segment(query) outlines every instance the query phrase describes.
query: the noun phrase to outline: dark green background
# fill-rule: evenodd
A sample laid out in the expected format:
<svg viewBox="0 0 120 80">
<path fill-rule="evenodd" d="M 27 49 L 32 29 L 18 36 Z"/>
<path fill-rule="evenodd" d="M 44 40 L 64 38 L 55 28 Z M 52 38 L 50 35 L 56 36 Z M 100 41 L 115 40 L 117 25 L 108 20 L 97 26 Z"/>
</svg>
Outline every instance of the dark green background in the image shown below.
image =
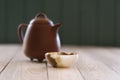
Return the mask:
<svg viewBox="0 0 120 80">
<path fill-rule="evenodd" d="M 62 25 L 59 31 L 59 32 L 61 39 L 62 44 L 66 44 L 83 45 L 89 45 L 108 46 L 120 46 L 120 0 L 0 0 L 0 43 L 19 43 L 18 37 L 17 34 L 17 28 L 20 23 L 29 23 L 29 22 L 37 13 L 41 12 L 45 12 L 48 16 L 50 19 L 54 21 L 54 23 L 62 23 Z"/>
</svg>

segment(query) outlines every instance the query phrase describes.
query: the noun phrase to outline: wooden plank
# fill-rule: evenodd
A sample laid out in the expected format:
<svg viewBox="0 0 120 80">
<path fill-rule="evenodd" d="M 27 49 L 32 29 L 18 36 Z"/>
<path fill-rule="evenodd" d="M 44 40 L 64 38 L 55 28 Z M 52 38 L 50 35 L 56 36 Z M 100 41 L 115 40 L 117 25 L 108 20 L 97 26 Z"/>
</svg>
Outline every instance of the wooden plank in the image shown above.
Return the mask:
<svg viewBox="0 0 120 80">
<path fill-rule="evenodd" d="M 2 72 L 9 62 L 14 56 L 16 53 L 17 48 L 18 50 L 18 46 L 14 45 L 0 45 L 0 74 Z"/>
<path fill-rule="evenodd" d="M 31 62 L 23 53 L 21 49 L 21 46 L 18 51 L 17 49 L 17 54 L 13 60 L 9 63 L 5 70 L 1 73 L 0 78 L 0 80 L 47 80 L 47 77 L 46 64 L 44 63 Z"/>
<path fill-rule="evenodd" d="M 107 66 L 102 62 L 97 60 L 98 59 L 95 59 L 87 54 L 86 53 L 85 51 L 89 49 L 90 51 L 92 49 L 95 54 L 96 53 L 98 52 L 94 52 L 94 49 L 98 49 L 94 47 L 93 48 L 85 47 L 80 48 L 82 47 L 65 47 L 61 50 L 66 51 L 77 52 L 79 55 L 79 59 L 77 65 L 80 72 L 85 80 L 120 80 L 120 78 L 119 74 L 118 74 L 113 70 Z M 104 50 L 103 48 L 102 50 Z M 91 53 L 92 55 L 92 52 Z"/>
<path fill-rule="evenodd" d="M 99 49 L 92 51 L 94 50 L 89 50 L 87 53 L 87 55 L 89 55 L 93 58 L 102 62 L 103 63 L 104 63 L 109 67 L 120 75 L 120 51 L 118 51 L 114 48 L 99 48 Z M 116 54 L 116 52 L 117 52 L 117 53 Z M 119 54 L 119 55 L 118 56 L 118 54 Z"/>
<path fill-rule="evenodd" d="M 110 49 L 111 52 L 116 55 L 120 56 L 120 48 L 118 47 Z"/>
<path fill-rule="evenodd" d="M 75 66 L 68 68 L 54 68 L 48 65 L 48 70 L 49 80 L 83 80 L 83 79 L 79 71 L 78 70 Z"/>
<path fill-rule="evenodd" d="M 115 72 L 108 67 L 103 63 L 98 61 L 95 60 L 97 59 L 94 59 L 88 56 L 81 52 L 79 54 L 79 58 L 78 67 L 82 75 L 84 76 L 85 80 L 120 80 L 120 76 Z"/>
<path fill-rule="evenodd" d="M 49 65 L 46 66 L 46 63 L 43 63 L 31 62 L 23 53 L 21 46 L 15 45 L 0 45 L 0 68 L 2 68 L 1 65 L 2 65 L 7 62 L 8 62 L 6 67 L 2 71 L 0 75 L 0 80 L 57 80 L 79 80 L 120 80 L 119 72 L 120 70 L 120 58 L 119 60 L 120 55 L 119 48 L 106 48 L 88 47 L 68 46 L 63 46 L 61 50 L 61 51 L 74 52 L 78 53 L 79 55 L 79 60 L 77 63 L 77 64 L 70 68 L 54 68 Z M 114 54 L 114 52 L 118 54 L 119 55 Z M 14 57 L 15 53 L 17 55 Z M 16 50 L 18 51 L 15 51 Z M 2 54 L 3 53 L 5 54 Z"/>
</svg>

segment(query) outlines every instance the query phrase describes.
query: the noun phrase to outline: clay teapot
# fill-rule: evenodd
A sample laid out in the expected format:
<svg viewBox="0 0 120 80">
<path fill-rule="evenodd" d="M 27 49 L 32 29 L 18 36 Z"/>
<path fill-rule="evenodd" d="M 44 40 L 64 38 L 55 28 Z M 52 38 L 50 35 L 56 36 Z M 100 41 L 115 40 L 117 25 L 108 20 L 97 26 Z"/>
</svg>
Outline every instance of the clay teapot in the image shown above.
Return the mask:
<svg viewBox="0 0 120 80">
<path fill-rule="evenodd" d="M 33 62 L 33 59 L 37 59 L 39 61 L 43 61 L 43 60 L 45 57 L 45 53 L 50 52 L 56 52 L 56 51 L 58 52 L 59 51 L 61 46 L 60 41 L 59 35 L 58 32 L 59 28 L 61 25 L 62 24 L 58 23 L 54 25 L 52 21 L 49 19 L 47 17 L 44 13 L 39 13 L 41 14 L 36 15 L 34 19 L 31 20 L 29 24 L 20 24 L 18 27 L 18 34 L 19 38 L 23 45 L 23 50 L 26 56 L 30 58 Z M 26 30 L 24 38 L 23 37 L 23 31 L 22 31 L 25 27 L 26 29 Z"/>
</svg>

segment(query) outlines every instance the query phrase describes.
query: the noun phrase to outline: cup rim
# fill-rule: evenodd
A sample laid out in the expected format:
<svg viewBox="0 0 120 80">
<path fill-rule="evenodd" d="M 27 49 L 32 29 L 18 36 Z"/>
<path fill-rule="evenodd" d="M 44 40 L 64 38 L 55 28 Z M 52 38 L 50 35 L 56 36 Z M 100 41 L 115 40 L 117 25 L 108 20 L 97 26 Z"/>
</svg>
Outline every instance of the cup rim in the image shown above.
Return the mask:
<svg viewBox="0 0 120 80">
<path fill-rule="evenodd" d="M 60 51 L 62 52 L 48 52 L 44 55 L 51 54 L 55 54 L 60 55 L 64 55 L 69 56 L 67 55 L 71 56 L 70 55 L 72 56 L 73 55 L 78 55 L 78 53 L 72 52 L 66 52 Z"/>
</svg>

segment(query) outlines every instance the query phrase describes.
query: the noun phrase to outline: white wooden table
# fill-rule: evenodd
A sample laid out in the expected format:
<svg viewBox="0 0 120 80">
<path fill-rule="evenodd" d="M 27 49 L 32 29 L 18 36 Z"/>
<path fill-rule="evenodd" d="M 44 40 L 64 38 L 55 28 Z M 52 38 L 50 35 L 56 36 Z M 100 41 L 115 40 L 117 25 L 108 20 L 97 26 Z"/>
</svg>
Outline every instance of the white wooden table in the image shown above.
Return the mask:
<svg viewBox="0 0 120 80">
<path fill-rule="evenodd" d="M 120 80 L 120 48 L 110 47 L 91 47 L 73 46 L 62 46 L 62 47 L 61 51 L 65 51 L 76 52 L 79 54 L 79 59 L 77 63 L 72 67 L 68 68 L 54 68 L 48 64 L 46 63 L 31 62 L 30 59 L 25 56 L 22 50 L 22 49 L 21 45 L 2 45 L 4 44 L 0 45 L 0 80 Z"/>
</svg>

